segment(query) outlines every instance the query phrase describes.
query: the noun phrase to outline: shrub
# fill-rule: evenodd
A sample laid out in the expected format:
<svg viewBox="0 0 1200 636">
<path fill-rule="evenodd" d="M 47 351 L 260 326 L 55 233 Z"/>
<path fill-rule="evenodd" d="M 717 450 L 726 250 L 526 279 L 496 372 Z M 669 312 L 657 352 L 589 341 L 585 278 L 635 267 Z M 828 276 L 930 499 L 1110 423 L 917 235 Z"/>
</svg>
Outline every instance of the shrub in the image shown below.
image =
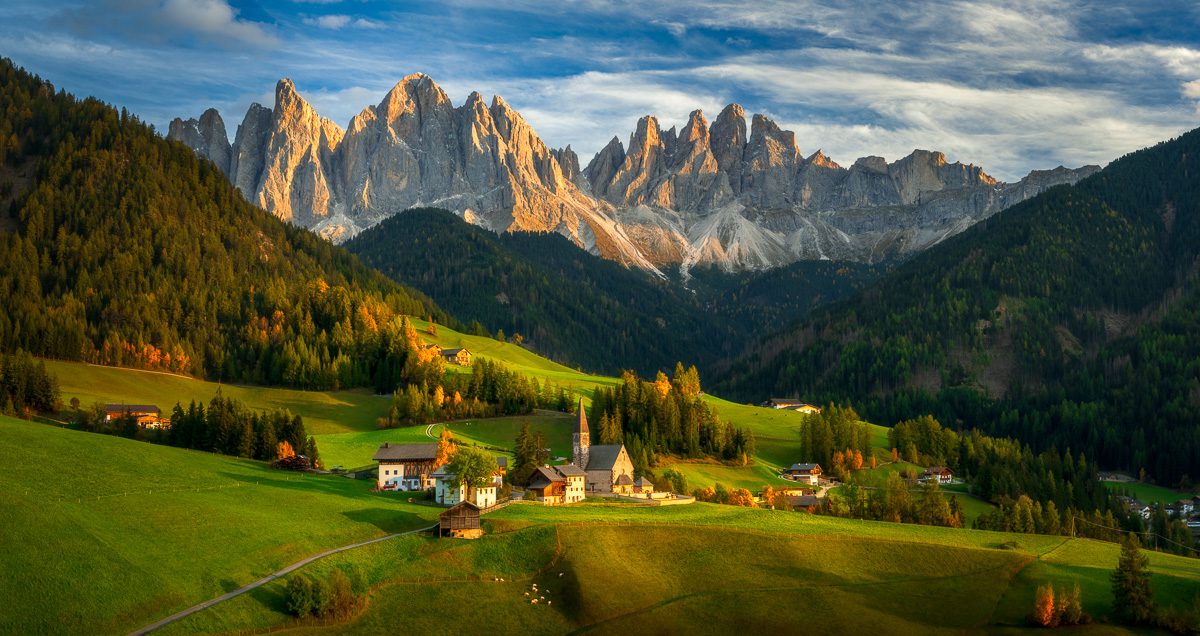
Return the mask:
<svg viewBox="0 0 1200 636">
<path fill-rule="evenodd" d="M 313 585 L 311 579 L 302 573 L 290 578 L 287 585 L 287 597 L 288 609 L 294 616 L 303 617 L 313 612 Z"/>
</svg>

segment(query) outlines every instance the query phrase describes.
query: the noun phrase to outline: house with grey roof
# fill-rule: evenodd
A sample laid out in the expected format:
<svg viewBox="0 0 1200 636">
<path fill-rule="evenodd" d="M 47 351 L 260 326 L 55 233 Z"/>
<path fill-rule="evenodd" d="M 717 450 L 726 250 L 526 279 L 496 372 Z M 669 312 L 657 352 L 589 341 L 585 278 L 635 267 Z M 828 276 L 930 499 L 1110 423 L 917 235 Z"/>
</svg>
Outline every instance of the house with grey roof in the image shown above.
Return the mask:
<svg viewBox="0 0 1200 636">
<path fill-rule="evenodd" d="M 437 443 L 401 444 L 385 443 L 379 447 L 373 458 L 378 464 L 377 482 L 379 490 L 418 491 L 433 488 L 435 484 L 431 476 L 435 468 L 434 463 L 437 456 Z"/>
<path fill-rule="evenodd" d="M 526 489 L 532 491 L 540 502 L 547 505 L 554 505 L 575 503 L 583 501 L 585 497 L 585 485 L 586 473 L 571 463 L 558 466 L 543 466 L 536 468 Z"/>
</svg>

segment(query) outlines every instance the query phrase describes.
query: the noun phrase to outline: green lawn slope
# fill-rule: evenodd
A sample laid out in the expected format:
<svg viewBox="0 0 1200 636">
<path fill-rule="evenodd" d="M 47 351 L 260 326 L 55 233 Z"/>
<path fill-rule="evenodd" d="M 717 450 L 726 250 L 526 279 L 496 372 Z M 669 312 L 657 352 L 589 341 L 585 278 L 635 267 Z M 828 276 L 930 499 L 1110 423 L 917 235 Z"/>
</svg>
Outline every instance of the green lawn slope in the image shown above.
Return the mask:
<svg viewBox="0 0 1200 636">
<path fill-rule="evenodd" d="M 1098 618 L 1110 614 L 1108 576 L 1117 562 L 1118 546 L 1087 540 L 890 524 L 703 504 L 662 508 L 595 504 L 553 508 L 521 503 L 487 516 L 488 535 L 476 542 L 407 537 L 342 554 L 312 566 L 318 577 L 337 567 L 363 567 L 373 584 L 369 603 L 358 616 L 330 625 L 294 621 L 284 611 L 284 582 L 274 582 L 257 595 L 238 598 L 221 609 L 206 610 L 169 628 L 166 633 L 215 633 L 262 629 L 304 632 L 367 634 L 389 631 L 401 615 L 406 629 L 459 633 L 723 633 L 751 629 L 775 633 L 834 633 L 849 629 L 869 633 L 944 633 L 1022 631 L 1037 585 L 1080 583 L 1086 610 Z M 1200 584 L 1200 561 L 1155 553 L 1151 557 L 1154 590 L 1169 607 L 1190 604 L 1188 592 Z M 534 583 L 551 604 L 531 605 L 526 594 Z M 1126 633 L 1119 627 L 1101 625 L 1076 631 Z"/>
<path fill-rule="evenodd" d="M 0 456 L 5 457 L 5 470 L 0 472 L 0 543 L 5 576 L 0 578 L 0 633 L 122 633 L 236 588 L 322 550 L 429 524 L 437 509 L 401 503 L 399 498 L 370 493 L 368 482 L 274 471 L 258 463 L 0 417 Z"/>
</svg>

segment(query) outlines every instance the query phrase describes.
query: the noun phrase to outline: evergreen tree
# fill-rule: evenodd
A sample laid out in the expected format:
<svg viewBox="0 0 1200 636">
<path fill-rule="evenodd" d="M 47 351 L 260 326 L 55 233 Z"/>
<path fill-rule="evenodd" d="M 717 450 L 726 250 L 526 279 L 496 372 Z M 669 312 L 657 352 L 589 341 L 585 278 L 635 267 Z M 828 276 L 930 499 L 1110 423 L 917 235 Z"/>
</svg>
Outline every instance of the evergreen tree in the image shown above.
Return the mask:
<svg viewBox="0 0 1200 636">
<path fill-rule="evenodd" d="M 1149 558 L 1140 551 L 1140 543 L 1134 534 L 1128 533 L 1121 543 L 1121 552 L 1117 568 L 1112 575 L 1113 608 L 1116 615 L 1126 621 L 1136 624 L 1149 623 L 1156 613 L 1150 581 Z"/>
</svg>

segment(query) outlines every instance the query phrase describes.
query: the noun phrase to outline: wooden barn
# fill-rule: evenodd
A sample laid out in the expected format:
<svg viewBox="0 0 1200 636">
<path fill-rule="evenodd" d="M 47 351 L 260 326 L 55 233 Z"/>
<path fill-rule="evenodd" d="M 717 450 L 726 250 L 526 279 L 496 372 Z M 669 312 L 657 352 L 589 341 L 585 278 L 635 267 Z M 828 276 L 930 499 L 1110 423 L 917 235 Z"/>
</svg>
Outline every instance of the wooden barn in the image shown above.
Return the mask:
<svg viewBox="0 0 1200 636">
<path fill-rule="evenodd" d="M 438 533 L 440 537 L 447 537 L 473 539 L 480 538 L 483 534 L 481 526 L 481 509 L 477 506 L 470 502 L 463 502 L 448 509 L 439 515 Z"/>
</svg>

